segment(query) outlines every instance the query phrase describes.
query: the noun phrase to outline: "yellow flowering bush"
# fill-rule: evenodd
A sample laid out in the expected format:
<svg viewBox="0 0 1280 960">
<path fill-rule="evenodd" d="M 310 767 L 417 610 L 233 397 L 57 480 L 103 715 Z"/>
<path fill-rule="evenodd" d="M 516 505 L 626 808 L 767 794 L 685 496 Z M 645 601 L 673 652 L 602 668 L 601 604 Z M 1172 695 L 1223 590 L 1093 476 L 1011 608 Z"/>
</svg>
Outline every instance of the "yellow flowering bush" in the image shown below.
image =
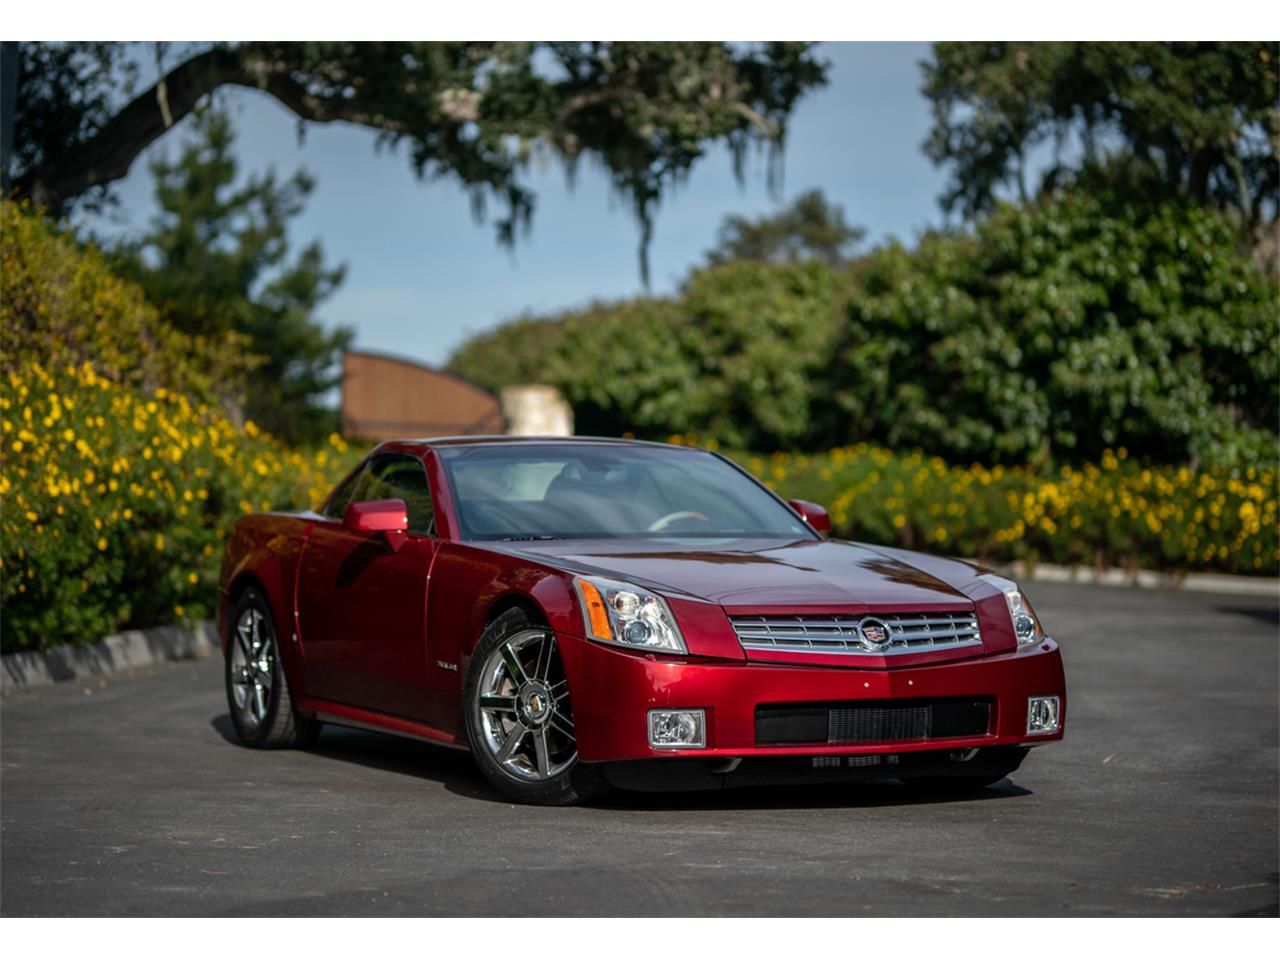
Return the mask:
<svg viewBox="0 0 1280 960">
<path fill-rule="evenodd" d="M 864 443 L 819 454 L 735 455 L 735 459 L 785 497 L 812 500 L 829 508 L 835 535 L 990 561 L 1020 560 L 1101 567 L 1148 568 L 1174 572 L 1201 570 L 1275 576 L 1280 570 L 1280 533 L 1277 502 L 1280 473 L 1274 467 L 1225 470 L 1153 465 L 1132 460 L 1123 448 L 1105 452 L 1099 463 L 1057 467 L 953 465 L 918 452 L 900 454 Z M 692 437 L 675 436 L 674 442 L 694 442 Z"/>
<path fill-rule="evenodd" d="M 318 450 L 290 450 L 249 423 L 238 428 L 220 411 L 162 387 L 147 391 L 105 378 L 90 363 L 50 368 L 34 362 L 4 374 L 0 403 L 3 472 L 0 476 L 0 515 L 4 651 L 90 641 L 119 628 L 202 618 L 213 615 L 222 544 L 232 522 L 243 513 L 272 509 L 297 509 L 315 505 L 359 455 L 336 436 Z"/>
<path fill-rule="evenodd" d="M 98 374 L 120 383 L 146 389 L 167 388 L 204 401 L 236 404 L 241 398 L 244 374 L 260 361 L 249 355 L 247 338 L 232 333 L 216 341 L 188 335 L 168 326 L 138 286 L 116 275 L 106 257 L 92 246 L 84 246 L 24 205 L 0 198 L 0 275 L 4 280 L 0 302 L 0 373 L 24 372 L 33 361 L 50 369 L 90 362 Z"/>
</svg>

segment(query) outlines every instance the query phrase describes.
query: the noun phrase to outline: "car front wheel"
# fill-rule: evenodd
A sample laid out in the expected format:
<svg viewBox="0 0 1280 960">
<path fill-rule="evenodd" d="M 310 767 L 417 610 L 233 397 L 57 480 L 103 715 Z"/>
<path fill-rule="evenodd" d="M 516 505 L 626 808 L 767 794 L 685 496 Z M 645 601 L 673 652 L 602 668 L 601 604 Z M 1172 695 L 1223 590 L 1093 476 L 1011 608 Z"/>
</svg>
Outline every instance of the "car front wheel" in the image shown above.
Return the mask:
<svg viewBox="0 0 1280 960">
<path fill-rule="evenodd" d="M 573 804 L 596 799 L 608 790 L 603 776 L 591 766 L 579 762 L 568 683 L 553 632 L 521 609 L 513 609 L 497 617 L 485 630 L 471 658 L 464 690 L 468 738 L 478 767 L 493 786 L 502 793 L 521 802 L 549 805 Z"/>
</svg>

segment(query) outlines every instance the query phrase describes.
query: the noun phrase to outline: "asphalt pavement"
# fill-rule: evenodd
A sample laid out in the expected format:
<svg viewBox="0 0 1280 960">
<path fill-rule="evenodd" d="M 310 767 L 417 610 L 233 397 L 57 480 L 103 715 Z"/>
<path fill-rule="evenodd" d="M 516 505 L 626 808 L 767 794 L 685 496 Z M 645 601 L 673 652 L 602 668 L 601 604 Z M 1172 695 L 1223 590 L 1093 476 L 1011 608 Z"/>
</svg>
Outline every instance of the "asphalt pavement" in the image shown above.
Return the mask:
<svg viewBox="0 0 1280 960">
<path fill-rule="evenodd" d="M 12 695 L 0 707 L 0 915 L 968 915 L 1278 915 L 1280 787 L 1280 623 L 1276 599 L 1036 583 L 1028 593 L 1064 650 L 1070 701 L 1066 741 L 1034 750 L 1012 779 L 963 800 L 921 795 L 898 784 L 755 789 L 693 794 L 624 794 L 591 808 L 536 808 L 511 805 L 487 788 L 466 754 L 378 734 L 328 728 L 311 752 L 260 752 L 233 745 L 216 657 Z"/>
</svg>

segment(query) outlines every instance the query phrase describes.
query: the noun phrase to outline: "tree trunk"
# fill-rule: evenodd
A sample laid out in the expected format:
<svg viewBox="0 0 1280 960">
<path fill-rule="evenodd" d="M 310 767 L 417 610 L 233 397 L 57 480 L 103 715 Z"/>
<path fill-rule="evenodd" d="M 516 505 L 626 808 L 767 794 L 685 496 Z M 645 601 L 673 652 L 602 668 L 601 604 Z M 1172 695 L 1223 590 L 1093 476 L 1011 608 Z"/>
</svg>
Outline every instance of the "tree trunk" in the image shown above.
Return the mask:
<svg viewBox="0 0 1280 960">
<path fill-rule="evenodd" d="M 0 44 L 0 195 L 7 196 L 10 188 L 10 171 L 14 139 L 14 116 L 16 105 L 20 53 L 17 41 L 7 41 Z"/>
<path fill-rule="evenodd" d="M 1191 195 L 1199 205 L 1207 202 L 1209 176 L 1214 166 L 1216 157 L 1210 149 L 1205 148 L 1195 152 L 1192 156 L 1189 173 L 1189 182 L 1188 187 Z"/>
</svg>

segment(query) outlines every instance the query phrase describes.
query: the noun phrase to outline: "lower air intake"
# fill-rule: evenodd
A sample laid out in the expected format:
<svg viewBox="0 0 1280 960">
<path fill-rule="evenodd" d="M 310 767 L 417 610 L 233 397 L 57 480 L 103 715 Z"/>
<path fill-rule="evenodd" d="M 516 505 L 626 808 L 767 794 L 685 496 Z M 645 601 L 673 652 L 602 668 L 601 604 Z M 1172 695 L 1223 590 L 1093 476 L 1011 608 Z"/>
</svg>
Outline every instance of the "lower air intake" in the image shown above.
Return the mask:
<svg viewBox="0 0 1280 960">
<path fill-rule="evenodd" d="M 755 720 L 756 742 L 761 745 L 808 744 L 856 744 L 910 742 L 987 735 L 990 729 L 993 705 L 989 699 L 975 700 L 893 701 L 761 705 L 756 708 Z"/>
<path fill-rule="evenodd" d="M 908 707 L 859 707 L 829 710 L 828 742 L 848 744 L 928 739 L 929 734 L 931 709 L 928 705 Z"/>
</svg>

